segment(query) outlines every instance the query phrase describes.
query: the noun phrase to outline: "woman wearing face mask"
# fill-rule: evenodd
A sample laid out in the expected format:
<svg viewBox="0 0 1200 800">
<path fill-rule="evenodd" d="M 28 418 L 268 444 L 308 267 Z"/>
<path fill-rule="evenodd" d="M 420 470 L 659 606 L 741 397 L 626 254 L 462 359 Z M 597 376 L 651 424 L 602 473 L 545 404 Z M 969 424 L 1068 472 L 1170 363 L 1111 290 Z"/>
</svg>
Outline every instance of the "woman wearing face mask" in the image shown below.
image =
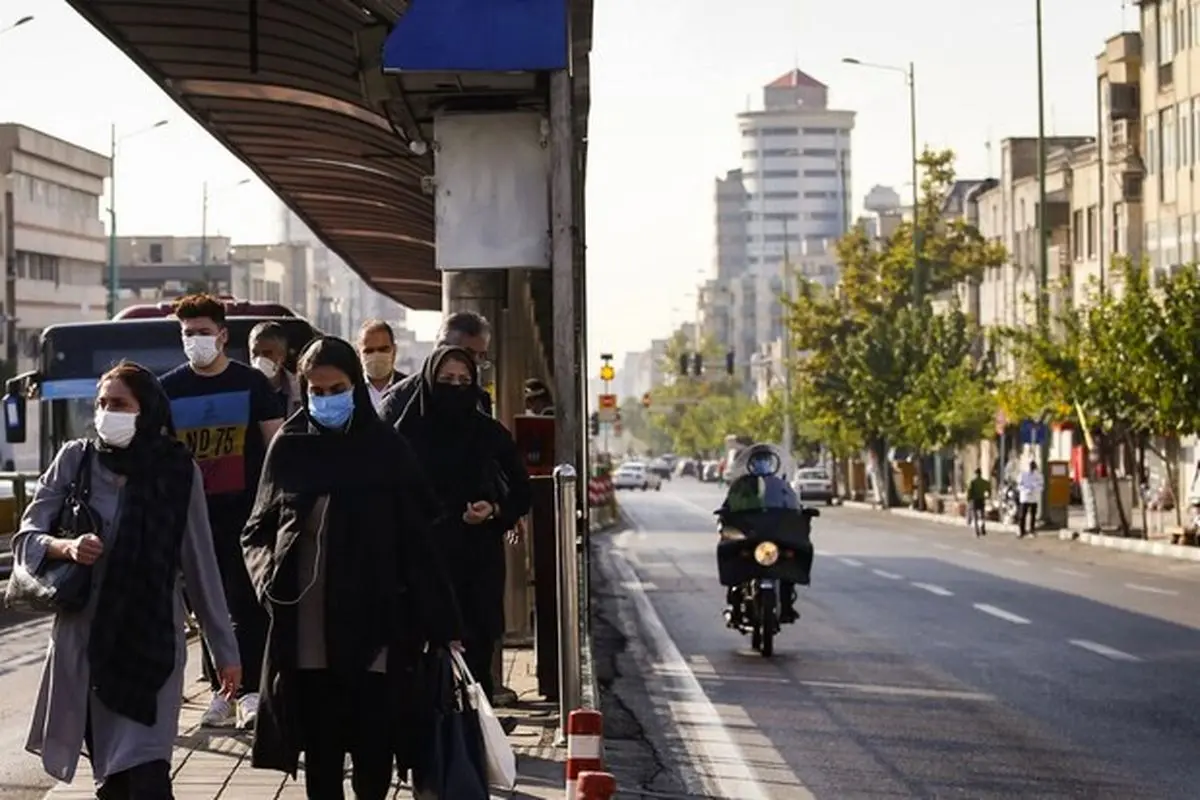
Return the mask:
<svg viewBox="0 0 1200 800">
<path fill-rule="evenodd" d="M 312 341 L 300 356 L 298 369 L 307 399 L 306 409 L 289 419 L 269 447 L 255 507 L 241 539 L 255 590 L 272 616 L 253 753 L 253 765 L 296 775 L 299 753 L 304 752 L 307 796 L 319 800 L 342 798 L 344 756 L 352 756 L 354 795 L 361 800 L 382 800 L 390 792 L 393 757 L 404 771 L 412 765 L 422 717 L 413 691 L 417 663 L 425 643 L 449 647 L 461 638 L 459 617 L 452 591 L 430 537 L 427 518 L 411 487 L 422 480 L 409 446 L 374 414 L 358 354 L 347 342 L 330 336 Z"/>
<path fill-rule="evenodd" d="M 39 481 L 12 544 L 16 560 L 34 574 L 46 560 L 72 560 L 91 569 L 91 592 L 85 610 L 56 618 L 26 749 L 41 755 L 44 770 L 61 781 L 72 781 L 82 750 L 89 755 L 99 798 L 171 798 L 170 765 L 179 722 L 186 656 L 182 589 L 184 583 L 215 659 L 225 695 L 231 698 L 241 682 L 240 661 L 214 552 L 200 471 L 185 446 L 175 440 L 169 403 L 155 376 L 138 365 L 123 362 L 100 378 L 95 415 L 96 439 L 67 442 Z M 89 504 L 101 530 L 69 540 L 54 536 L 70 485 L 85 475 L 90 483 Z"/>
<path fill-rule="evenodd" d="M 497 643 L 503 635 L 503 599 L 505 579 L 504 537 L 530 509 L 529 478 L 509 432 L 496 420 L 478 410 L 478 373 L 474 356 L 462 347 L 442 346 L 425 361 L 416 400 L 408 406 L 395 426 L 412 444 L 445 513 L 438 528 L 466 626 L 465 658 L 469 667 L 490 698 L 495 694 L 491 665 Z"/>
</svg>

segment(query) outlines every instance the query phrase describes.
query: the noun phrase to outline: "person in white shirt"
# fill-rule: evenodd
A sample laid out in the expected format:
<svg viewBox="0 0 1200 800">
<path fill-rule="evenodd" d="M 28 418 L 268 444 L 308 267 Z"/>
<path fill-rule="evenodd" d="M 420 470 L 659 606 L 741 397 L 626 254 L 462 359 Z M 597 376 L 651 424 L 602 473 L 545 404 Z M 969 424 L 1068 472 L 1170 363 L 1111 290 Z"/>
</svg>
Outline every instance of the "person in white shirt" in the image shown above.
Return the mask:
<svg viewBox="0 0 1200 800">
<path fill-rule="evenodd" d="M 369 393 L 376 413 L 380 413 L 388 389 L 394 384 L 403 379 L 405 375 L 395 370 L 396 346 L 394 331 L 388 323 L 379 319 L 371 319 L 364 322 L 360 329 L 356 345 L 368 384 Z"/>
<path fill-rule="evenodd" d="M 1019 498 L 1020 506 L 1018 514 L 1019 538 L 1027 535 L 1036 536 L 1035 530 L 1038 510 L 1043 491 L 1043 480 L 1036 463 L 1031 460 L 1028 471 L 1021 473 L 1018 483 Z M 1028 519 L 1028 529 L 1025 523 Z"/>
</svg>

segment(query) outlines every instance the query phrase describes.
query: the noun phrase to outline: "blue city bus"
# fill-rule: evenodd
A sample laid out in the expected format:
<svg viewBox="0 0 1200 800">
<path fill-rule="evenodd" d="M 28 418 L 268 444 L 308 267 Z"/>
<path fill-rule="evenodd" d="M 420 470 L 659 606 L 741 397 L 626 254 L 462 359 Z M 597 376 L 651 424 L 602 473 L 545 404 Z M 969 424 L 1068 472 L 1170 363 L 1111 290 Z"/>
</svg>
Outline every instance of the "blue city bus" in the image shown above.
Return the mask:
<svg viewBox="0 0 1200 800">
<path fill-rule="evenodd" d="M 39 466 L 44 470 L 64 442 L 90 434 L 98 377 L 123 359 L 134 361 L 160 375 L 185 361 L 178 321 L 172 317 L 135 317 L 98 322 L 66 323 L 47 327 L 41 335 L 39 369 L 8 380 L 3 400 L 6 440 L 11 443 L 24 443 L 27 436 L 27 401 L 37 402 Z M 294 369 L 297 354 L 318 332 L 303 317 L 253 314 L 226 317 L 230 338 L 226 353 L 233 359 L 249 363 L 248 336 L 254 326 L 267 320 L 282 325 L 289 338 L 289 369 Z"/>
</svg>

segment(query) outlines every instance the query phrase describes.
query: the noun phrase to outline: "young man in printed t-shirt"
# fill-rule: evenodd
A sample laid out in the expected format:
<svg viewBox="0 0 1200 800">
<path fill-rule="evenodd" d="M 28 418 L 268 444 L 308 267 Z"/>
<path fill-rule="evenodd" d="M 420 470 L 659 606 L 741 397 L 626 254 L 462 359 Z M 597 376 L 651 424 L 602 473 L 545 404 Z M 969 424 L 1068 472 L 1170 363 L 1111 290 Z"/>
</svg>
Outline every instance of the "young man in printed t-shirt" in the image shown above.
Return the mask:
<svg viewBox="0 0 1200 800">
<path fill-rule="evenodd" d="M 258 603 L 246 567 L 239 538 L 251 510 L 268 442 L 282 425 L 284 410 L 280 399 L 263 373 L 225 355 L 229 337 L 222 302 L 206 295 L 190 295 L 178 301 L 174 312 L 181 324 L 183 347 L 187 362 L 165 374 L 160 381 L 171 402 L 172 414 L 179 438 L 191 449 L 203 475 L 215 550 L 244 669 L 244 682 L 235 706 L 221 696 L 205 652 L 206 672 L 213 686 L 213 696 L 201 724 L 219 727 L 235 720 L 238 727 L 252 728 L 257 716 L 259 682 L 269 620 L 265 609 Z"/>
</svg>

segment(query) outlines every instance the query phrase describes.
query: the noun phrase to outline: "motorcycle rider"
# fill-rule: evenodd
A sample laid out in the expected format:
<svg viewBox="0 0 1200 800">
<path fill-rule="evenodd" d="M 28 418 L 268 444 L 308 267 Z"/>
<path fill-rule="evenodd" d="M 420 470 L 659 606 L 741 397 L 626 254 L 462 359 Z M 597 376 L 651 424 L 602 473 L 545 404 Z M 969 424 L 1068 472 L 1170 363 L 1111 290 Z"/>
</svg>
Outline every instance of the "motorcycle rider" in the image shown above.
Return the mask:
<svg viewBox="0 0 1200 800">
<path fill-rule="evenodd" d="M 769 479 L 749 474 L 745 474 L 735 479 L 728 492 L 721 510 L 732 512 L 760 511 L 779 506 L 766 503 Z M 798 594 L 794 582 L 780 580 L 780 623 L 792 623 L 798 621 L 800 615 L 796 609 Z M 727 592 L 727 613 L 736 619 L 741 615 L 739 587 L 728 587 Z M 792 491 L 786 482 L 774 477 L 775 482 L 781 483 L 784 490 Z"/>
</svg>

